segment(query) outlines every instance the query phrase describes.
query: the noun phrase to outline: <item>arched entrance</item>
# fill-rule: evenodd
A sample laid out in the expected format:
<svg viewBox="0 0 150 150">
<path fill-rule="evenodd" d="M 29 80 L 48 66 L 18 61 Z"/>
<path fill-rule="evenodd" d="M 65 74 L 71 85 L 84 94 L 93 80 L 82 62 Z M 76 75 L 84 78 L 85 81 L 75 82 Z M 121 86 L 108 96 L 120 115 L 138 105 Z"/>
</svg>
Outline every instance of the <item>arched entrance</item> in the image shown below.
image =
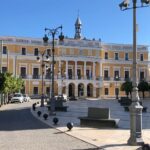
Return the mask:
<svg viewBox="0 0 150 150">
<path fill-rule="evenodd" d="M 83 85 L 82 83 L 78 85 L 78 97 L 84 96 L 84 83 Z"/>
<path fill-rule="evenodd" d="M 88 84 L 87 87 L 87 97 L 93 97 L 93 85 L 92 84 Z"/>
<path fill-rule="evenodd" d="M 69 86 L 69 96 L 68 94 L 69 97 L 74 96 L 75 96 L 75 85 L 72 83 L 70 83 Z"/>
</svg>

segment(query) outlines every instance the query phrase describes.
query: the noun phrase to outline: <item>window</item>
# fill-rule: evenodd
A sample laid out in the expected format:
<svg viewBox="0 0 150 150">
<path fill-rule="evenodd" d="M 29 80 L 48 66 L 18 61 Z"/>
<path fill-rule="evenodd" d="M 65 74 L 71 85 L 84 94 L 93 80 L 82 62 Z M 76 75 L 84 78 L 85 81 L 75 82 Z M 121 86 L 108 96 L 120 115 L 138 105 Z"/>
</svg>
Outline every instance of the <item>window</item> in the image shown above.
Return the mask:
<svg viewBox="0 0 150 150">
<path fill-rule="evenodd" d="M 108 52 L 105 52 L 105 59 L 108 59 Z"/>
<path fill-rule="evenodd" d="M 86 70 L 86 73 L 87 79 L 90 79 L 90 70 Z"/>
<path fill-rule="evenodd" d="M 26 78 L 26 68 L 25 67 L 21 67 L 21 76 L 22 78 Z"/>
<path fill-rule="evenodd" d="M 35 48 L 34 51 L 34 56 L 38 56 L 39 55 L 39 51 L 38 48 Z"/>
<path fill-rule="evenodd" d="M 81 70 L 79 69 L 77 69 L 77 73 L 78 79 L 81 79 Z"/>
<path fill-rule="evenodd" d="M 22 55 L 26 55 L 26 48 L 22 48 Z"/>
<path fill-rule="evenodd" d="M 3 46 L 3 54 L 7 54 L 7 47 L 5 46 Z"/>
<path fill-rule="evenodd" d="M 72 69 L 68 69 L 68 71 L 69 79 L 73 79 L 72 74 Z"/>
<path fill-rule="evenodd" d="M 129 79 L 129 71 L 127 69 L 125 72 L 125 77 L 124 75 L 126 81 L 127 80 Z"/>
<path fill-rule="evenodd" d="M 105 95 L 108 95 L 109 93 L 109 92 L 108 88 L 105 88 Z"/>
<path fill-rule="evenodd" d="M 144 57 L 143 58 L 143 54 L 140 54 L 140 61 L 143 61 Z"/>
<path fill-rule="evenodd" d="M 33 90 L 33 94 L 38 94 L 38 87 L 34 87 Z"/>
<path fill-rule="evenodd" d="M 128 55 L 128 53 L 125 53 L 125 60 L 129 60 Z"/>
<path fill-rule="evenodd" d="M 140 81 L 144 80 L 144 72 L 142 70 L 140 73 Z"/>
<path fill-rule="evenodd" d="M 33 79 L 39 79 L 39 68 L 33 68 Z"/>
<path fill-rule="evenodd" d="M 45 78 L 47 79 L 51 79 L 51 68 L 47 68 L 49 69 L 46 69 L 46 74 Z"/>
<path fill-rule="evenodd" d="M 119 78 L 119 71 L 117 70 L 115 70 L 114 75 L 115 80 L 118 80 Z"/>
<path fill-rule="evenodd" d="M 2 73 L 6 73 L 7 71 L 7 67 L 2 67 Z"/>
<path fill-rule="evenodd" d="M 109 80 L 110 78 L 109 77 L 108 70 L 104 70 L 104 80 Z"/>
<path fill-rule="evenodd" d="M 119 54 L 117 53 L 115 53 L 115 60 L 119 60 Z"/>
</svg>

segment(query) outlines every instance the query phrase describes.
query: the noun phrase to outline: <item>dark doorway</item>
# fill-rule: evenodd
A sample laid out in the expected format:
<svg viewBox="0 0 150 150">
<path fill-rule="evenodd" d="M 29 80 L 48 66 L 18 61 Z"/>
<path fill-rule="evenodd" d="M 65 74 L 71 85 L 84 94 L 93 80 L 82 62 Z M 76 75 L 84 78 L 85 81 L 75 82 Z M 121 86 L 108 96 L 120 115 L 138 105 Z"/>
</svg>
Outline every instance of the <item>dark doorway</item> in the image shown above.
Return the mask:
<svg viewBox="0 0 150 150">
<path fill-rule="evenodd" d="M 83 84 L 79 84 L 78 87 L 78 94 L 79 98 L 80 96 L 84 96 L 84 85 Z"/>
<path fill-rule="evenodd" d="M 75 96 L 74 89 L 74 85 L 73 84 L 69 84 L 69 97 Z"/>
</svg>

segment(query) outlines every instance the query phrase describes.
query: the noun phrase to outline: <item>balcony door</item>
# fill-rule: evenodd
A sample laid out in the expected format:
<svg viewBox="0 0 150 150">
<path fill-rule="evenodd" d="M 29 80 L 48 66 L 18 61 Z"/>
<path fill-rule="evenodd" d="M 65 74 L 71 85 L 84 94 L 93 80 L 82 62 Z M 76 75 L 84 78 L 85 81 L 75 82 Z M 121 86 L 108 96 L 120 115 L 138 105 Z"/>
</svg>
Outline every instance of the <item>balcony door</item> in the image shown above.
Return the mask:
<svg viewBox="0 0 150 150">
<path fill-rule="evenodd" d="M 90 79 L 90 70 L 86 70 L 86 75 L 87 79 Z"/>
<path fill-rule="evenodd" d="M 68 73 L 69 79 L 72 79 L 72 69 L 68 69 Z"/>
<path fill-rule="evenodd" d="M 78 79 L 81 79 L 81 70 L 79 69 L 77 69 L 77 73 Z"/>
<path fill-rule="evenodd" d="M 26 78 L 26 67 L 21 67 L 21 76 L 22 78 Z"/>
<path fill-rule="evenodd" d="M 34 79 L 38 79 L 39 72 L 39 68 L 33 68 L 33 77 Z"/>
</svg>

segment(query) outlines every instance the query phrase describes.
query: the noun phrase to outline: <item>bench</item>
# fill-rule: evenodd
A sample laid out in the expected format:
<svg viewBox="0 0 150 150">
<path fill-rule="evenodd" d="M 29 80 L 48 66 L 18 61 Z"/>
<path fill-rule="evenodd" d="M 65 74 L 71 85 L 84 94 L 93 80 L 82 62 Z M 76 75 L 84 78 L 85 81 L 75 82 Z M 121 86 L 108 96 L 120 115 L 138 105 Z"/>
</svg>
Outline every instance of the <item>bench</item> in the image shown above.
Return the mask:
<svg viewBox="0 0 150 150">
<path fill-rule="evenodd" d="M 88 116 L 86 117 L 79 117 L 80 121 L 80 125 L 83 126 L 98 127 L 112 127 L 116 128 L 118 127 L 119 119 L 114 119 L 110 118 L 110 112 L 109 108 L 103 108 L 89 107 L 88 110 Z"/>
<path fill-rule="evenodd" d="M 62 111 L 66 112 L 68 107 L 69 106 L 63 106 L 63 101 L 61 100 L 56 100 L 55 103 L 55 110 L 58 111 Z M 47 107 L 50 112 L 51 107 L 48 103 Z"/>
</svg>

